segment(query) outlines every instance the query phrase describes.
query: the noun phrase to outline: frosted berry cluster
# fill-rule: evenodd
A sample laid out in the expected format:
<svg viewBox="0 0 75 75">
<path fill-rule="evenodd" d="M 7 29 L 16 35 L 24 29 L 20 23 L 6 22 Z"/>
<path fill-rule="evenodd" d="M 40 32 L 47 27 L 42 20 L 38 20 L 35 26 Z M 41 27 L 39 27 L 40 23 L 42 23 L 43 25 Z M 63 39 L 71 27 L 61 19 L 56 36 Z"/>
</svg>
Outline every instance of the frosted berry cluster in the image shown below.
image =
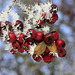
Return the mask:
<svg viewBox="0 0 75 75">
<path fill-rule="evenodd" d="M 7 51 L 8 49 L 11 53 L 15 54 L 20 53 L 27 52 L 28 55 L 32 56 L 32 57 L 35 61 L 39 62 L 43 59 L 44 62 L 47 63 L 52 62 L 54 58 L 54 57 L 58 56 L 56 57 L 60 56 L 58 57 L 64 57 L 66 54 L 66 50 L 64 49 L 65 45 L 66 45 L 64 40 L 60 39 L 59 38 L 59 33 L 56 31 L 52 31 L 50 30 L 51 26 L 53 26 L 54 23 L 58 20 L 58 16 L 57 13 L 58 9 L 56 5 L 49 2 L 43 4 L 39 4 L 41 5 L 35 4 L 35 6 L 29 7 L 22 10 L 26 12 L 24 13 L 28 15 L 27 19 L 26 17 L 24 23 L 21 21 L 16 19 L 15 22 L 16 23 L 12 23 L 7 20 L 8 21 L 2 21 L 1 19 L 0 24 L 0 37 L 2 37 L 3 41 L 7 43 L 6 48 Z M 19 5 L 20 7 L 21 3 L 17 3 L 17 5 Z"/>
</svg>

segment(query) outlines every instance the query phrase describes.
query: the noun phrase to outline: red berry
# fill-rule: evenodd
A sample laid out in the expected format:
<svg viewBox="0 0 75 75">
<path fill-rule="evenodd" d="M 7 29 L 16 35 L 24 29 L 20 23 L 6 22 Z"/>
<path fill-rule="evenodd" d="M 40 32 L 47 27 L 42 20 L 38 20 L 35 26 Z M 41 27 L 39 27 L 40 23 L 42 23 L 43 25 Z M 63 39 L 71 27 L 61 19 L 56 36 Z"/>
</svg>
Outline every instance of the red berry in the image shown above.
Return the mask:
<svg viewBox="0 0 75 75">
<path fill-rule="evenodd" d="M 57 14 L 53 14 L 52 17 L 52 22 L 56 22 L 57 19 L 58 21 L 58 15 Z"/>
<path fill-rule="evenodd" d="M 57 49 L 58 56 L 60 57 L 64 57 L 66 54 L 66 50 L 64 49 Z"/>
<path fill-rule="evenodd" d="M 11 22 L 7 21 L 5 22 L 6 26 L 8 26 L 10 31 L 13 31 Z"/>
<path fill-rule="evenodd" d="M 52 24 L 56 22 L 58 19 L 58 15 L 57 14 L 53 14 L 51 18 L 48 20 L 47 19 L 48 24 Z"/>
<path fill-rule="evenodd" d="M 44 40 L 46 44 L 50 44 L 54 42 L 53 34 L 52 33 L 48 33 L 44 35 Z"/>
<path fill-rule="evenodd" d="M 18 52 L 19 51 L 13 49 L 9 51 L 13 54 L 17 54 Z"/>
<path fill-rule="evenodd" d="M 38 41 L 42 41 L 44 36 L 44 33 L 40 31 L 39 30 L 36 34 L 35 40 L 36 39 Z"/>
<path fill-rule="evenodd" d="M 55 42 L 55 43 L 58 49 L 59 48 L 60 49 L 65 47 L 66 44 L 64 40 L 60 39 Z"/>
<path fill-rule="evenodd" d="M 14 32 L 11 33 L 11 32 L 8 33 L 9 39 L 7 38 L 8 41 L 13 43 L 14 42 L 16 41 L 16 36 Z"/>
<path fill-rule="evenodd" d="M 23 31 L 23 22 L 19 20 L 17 20 L 15 26 L 18 26 L 17 29 Z"/>
<path fill-rule="evenodd" d="M 56 13 L 57 13 L 58 9 L 58 7 L 54 4 L 51 5 L 52 8 L 50 12 L 53 13 L 51 12 Z"/>
<path fill-rule="evenodd" d="M 45 63 L 49 63 L 52 62 L 54 57 L 52 56 L 54 55 L 50 55 L 47 53 L 41 57 L 43 58 L 43 59 Z"/>
<path fill-rule="evenodd" d="M 33 37 L 29 37 L 28 39 L 27 37 L 27 42 L 31 42 L 33 45 L 34 41 L 34 38 Z"/>
<path fill-rule="evenodd" d="M 53 31 L 50 33 L 52 33 L 55 41 L 59 39 L 59 33 L 57 31 Z"/>
<path fill-rule="evenodd" d="M 22 46 L 22 47 L 25 51 L 29 50 L 30 47 L 28 46 L 31 45 L 27 42 L 25 42 Z"/>
<path fill-rule="evenodd" d="M 36 30 L 32 29 L 29 29 L 27 33 L 27 35 L 31 35 L 29 36 L 35 38 L 36 34 Z"/>
<path fill-rule="evenodd" d="M 20 43 L 24 43 L 22 42 L 25 41 L 25 37 L 26 37 L 23 33 L 19 33 L 17 37 L 17 39 Z"/>
<path fill-rule="evenodd" d="M 11 22 L 7 21 L 4 23 L 7 25 L 11 25 L 12 26 Z"/>
<path fill-rule="evenodd" d="M 23 53 L 24 52 L 26 51 L 22 48 L 19 48 L 18 51 L 19 52 Z"/>
<path fill-rule="evenodd" d="M 20 49 L 20 43 L 16 41 L 17 42 L 12 43 L 13 48 L 16 49 Z"/>
<path fill-rule="evenodd" d="M 42 59 L 42 57 L 34 54 L 33 56 L 32 56 L 35 61 L 40 62 Z"/>
</svg>

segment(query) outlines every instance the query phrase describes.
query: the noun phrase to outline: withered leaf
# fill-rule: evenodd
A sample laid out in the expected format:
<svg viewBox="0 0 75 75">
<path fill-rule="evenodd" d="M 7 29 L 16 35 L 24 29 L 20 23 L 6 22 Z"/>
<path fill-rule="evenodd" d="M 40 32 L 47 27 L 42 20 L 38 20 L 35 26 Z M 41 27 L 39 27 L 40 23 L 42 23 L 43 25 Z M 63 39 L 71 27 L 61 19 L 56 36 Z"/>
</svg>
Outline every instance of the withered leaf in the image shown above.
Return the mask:
<svg viewBox="0 0 75 75">
<path fill-rule="evenodd" d="M 34 54 L 39 55 L 43 53 L 46 49 L 46 45 L 44 41 L 40 43 L 39 43 L 34 50 Z"/>
<path fill-rule="evenodd" d="M 51 53 L 52 51 L 54 54 L 57 53 L 57 48 L 55 42 L 53 42 L 49 47 L 47 44 L 47 46 Z"/>
</svg>

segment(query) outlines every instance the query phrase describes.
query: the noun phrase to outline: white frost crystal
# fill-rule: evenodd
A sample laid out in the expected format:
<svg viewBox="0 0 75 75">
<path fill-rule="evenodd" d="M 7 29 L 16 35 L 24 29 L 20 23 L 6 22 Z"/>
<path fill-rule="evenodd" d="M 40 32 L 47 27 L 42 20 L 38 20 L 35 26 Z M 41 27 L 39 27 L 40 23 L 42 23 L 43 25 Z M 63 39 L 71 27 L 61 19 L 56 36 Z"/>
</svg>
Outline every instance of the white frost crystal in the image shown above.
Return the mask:
<svg viewBox="0 0 75 75">
<path fill-rule="evenodd" d="M 32 56 L 34 53 L 34 48 L 38 45 L 34 44 L 30 46 L 29 54 L 30 53 Z"/>
</svg>

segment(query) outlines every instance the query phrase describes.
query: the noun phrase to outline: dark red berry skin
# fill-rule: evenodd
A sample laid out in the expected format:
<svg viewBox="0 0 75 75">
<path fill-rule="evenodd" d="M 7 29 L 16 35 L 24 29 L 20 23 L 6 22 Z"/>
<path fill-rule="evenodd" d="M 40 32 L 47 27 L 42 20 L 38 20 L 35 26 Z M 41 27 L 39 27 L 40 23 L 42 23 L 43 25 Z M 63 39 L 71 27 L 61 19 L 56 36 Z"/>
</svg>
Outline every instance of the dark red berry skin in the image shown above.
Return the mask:
<svg viewBox="0 0 75 75">
<path fill-rule="evenodd" d="M 51 44 L 54 42 L 53 34 L 52 33 L 48 33 L 44 35 L 44 39 L 45 43 L 50 45 Z"/>
<path fill-rule="evenodd" d="M 27 42 L 26 41 L 23 45 L 22 43 L 22 49 L 24 49 L 26 51 L 30 49 L 29 45 L 31 45 Z"/>
<path fill-rule="evenodd" d="M 31 37 L 35 38 L 36 34 L 36 30 L 32 29 L 29 29 L 27 33 L 29 33 L 30 31 Z"/>
<path fill-rule="evenodd" d="M 42 56 L 43 59 L 45 63 L 49 63 L 53 61 L 54 56 L 53 55 L 49 55 L 47 52 L 46 54 Z"/>
<path fill-rule="evenodd" d="M 57 49 L 58 56 L 61 57 L 65 57 L 66 55 L 66 50 L 64 49 Z"/>
<path fill-rule="evenodd" d="M 53 14 L 51 18 L 48 20 L 47 19 L 48 24 L 52 24 L 56 22 L 58 19 L 58 15 L 57 14 Z"/>
<path fill-rule="evenodd" d="M 15 26 L 20 25 L 16 28 L 19 30 L 23 31 L 23 22 L 19 20 L 17 20 Z"/>
<path fill-rule="evenodd" d="M 64 40 L 60 39 L 55 42 L 55 43 L 58 49 L 59 48 L 60 49 L 65 47 L 66 44 Z"/>
<path fill-rule="evenodd" d="M 51 6 L 52 8 L 50 12 L 53 13 L 51 12 L 56 13 L 57 13 L 58 9 L 57 5 L 53 4 Z M 56 10 L 55 11 L 55 9 L 56 9 Z"/>
<path fill-rule="evenodd" d="M 16 41 L 16 36 L 14 32 L 10 32 L 8 33 L 10 40 L 7 40 L 12 43 Z"/>
<path fill-rule="evenodd" d="M 23 53 L 24 52 L 26 51 L 22 48 L 19 48 L 18 51 L 19 52 Z"/>
<path fill-rule="evenodd" d="M 59 38 L 59 33 L 57 31 L 53 31 L 51 32 L 53 35 L 54 41 L 57 41 Z"/>
<path fill-rule="evenodd" d="M 11 22 L 7 21 L 5 22 L 6 26 L 9 26 L 9 30 L 12 31 L 13 31 Z"/>
<path fill-rule="evenodd" d="M 17 54 L 19 52 L 13 49 L 9 51 L 13 54 Z"/>
<path fill-rule="evenodd" d="M 58 19 L 58 15 L 57 14 L 53 14 L 52 17 L 52 22 L 56 22 Z"/>
<path fill-rule="evenodd" d="M 35 61 L 40 62 L 42 59 L 43 58 L 34 54 L 33 56 L 32 56 Z"/>
<path fill-rule="evenodd" d="M 16 41 L 17 42 L 12 43 L 13 48 L 16 49 L 20 49 L 20 43 Z"/>
<path fill-rule="evenodd" d="M 40 31 L 39 30 L 36 34 L 36 35 L 35 39 L 40 42 L 41 41 L 43 40 L 44 33 Z"/>
<path fill-rule="evenodd" d="M 17 37 L 17 40 L 21 43 L 23 43 L 25 40 L 26 35 L 22 34 L 24 33 L 19 33 Z"/>
<path fill-rule="evenodd" d="M 27 37 L 27 42 L 35 43 L 34 42 L 34 38 L 33 37 L 29 37 L 28 39 Z"/>
</svg>

